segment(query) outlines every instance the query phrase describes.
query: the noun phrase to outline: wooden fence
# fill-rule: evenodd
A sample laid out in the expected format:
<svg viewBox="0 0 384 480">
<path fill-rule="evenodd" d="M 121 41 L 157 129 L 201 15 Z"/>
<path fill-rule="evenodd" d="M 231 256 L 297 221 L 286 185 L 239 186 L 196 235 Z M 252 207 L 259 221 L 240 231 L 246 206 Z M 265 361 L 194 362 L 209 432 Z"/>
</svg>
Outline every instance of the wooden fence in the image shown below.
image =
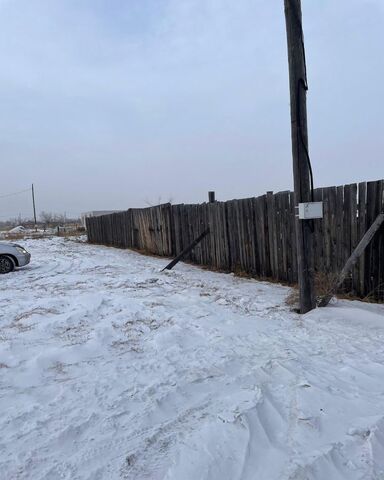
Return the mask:
<svg viewBox="0 0 384 480">
<path fill-rule="evenodd" d="M 189 205 L 185 204 L 175 205 L 167 204 L 141 209 L 130 209 L 126 211 L 87 219 L 88 242 L 124 248 L 131 248 L 166 257 L 176 256 L 204 230 L 209 226 L 210 234 L 189 254 L 188 261 L 227 272 L 243 272 L 258 278 L 275 280 L 294 284 L 297 280 L 297 270 L 294 197 L 292 192 L 287 191 L 274 194 L 270 193 L 255 198 Z M 384 211 L 384 180 L 326 188 L 319 188 L 314 191 L 315 201 L 324 201 L 324 219 L 314 220 L 314 249 L 315 271 L 330 276 L 339 272 L 360 239 L 379 213 Z M 382 227 L 364 253 L 343 286 L 344 291 L 361 297 L 370 296 L 377 300 L 384 300 L 384 228 Z"/>
</svg>

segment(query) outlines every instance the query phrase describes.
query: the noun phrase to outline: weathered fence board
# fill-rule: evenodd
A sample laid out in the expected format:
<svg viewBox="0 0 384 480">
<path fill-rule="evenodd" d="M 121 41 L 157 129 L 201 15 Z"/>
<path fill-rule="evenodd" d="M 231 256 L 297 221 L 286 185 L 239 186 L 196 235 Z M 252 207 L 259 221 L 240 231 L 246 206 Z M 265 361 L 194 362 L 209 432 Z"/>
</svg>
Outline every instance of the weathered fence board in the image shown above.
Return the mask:
<svg viewBox="0 0 384 480">
<path fill-rule="evenodd" d="M 163 256 L 176 256 L 204 231 L 209 227 L 210 232 L 193 250 L 187 257 L 189 261 L 224 271 L 243 272 L 257 277 L 292 283 L 297 282 L 297 264 L 295 222 L 295 208 L 293 191 L 275 193 L 269 192 L 261 197 L 190 205 L 173 205 L 167 204 L 141 209 L 130 209 L 126 211 L 87 219 L 88 242 L 124 248 L 132 248 Z M 313 190 L 314 200 L 323 201 L 324 219 L 313 220 L 315 272 L 333 276 L 340 272 L 346 261 L 377 215 L 384 211 L 384 180 Z M 384 300 L 384 228 L 381 228 L 344 282 L 341 291 L 357 294 L 361 297 L 370 296 L 380 300 Z"/>
</svg>

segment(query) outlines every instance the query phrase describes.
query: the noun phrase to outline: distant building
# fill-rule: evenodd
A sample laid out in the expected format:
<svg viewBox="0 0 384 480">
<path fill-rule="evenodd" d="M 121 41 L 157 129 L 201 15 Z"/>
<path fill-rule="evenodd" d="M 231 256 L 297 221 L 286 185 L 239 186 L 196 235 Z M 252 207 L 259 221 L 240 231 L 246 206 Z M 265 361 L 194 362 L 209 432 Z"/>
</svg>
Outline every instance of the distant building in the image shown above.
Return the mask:
<svg viewBox="0 0 384 480">
<path fill-rule="evenodd" d="M 86 218 L 93 217 L 95 217 L 109 214 L 121 212 L 123 210 L 104 210 L 100 211 L 94 211 L 86 212 L 81 214 L 81 222 L 83 227 L 85 228 L 86 226 Z"/>
</svg>

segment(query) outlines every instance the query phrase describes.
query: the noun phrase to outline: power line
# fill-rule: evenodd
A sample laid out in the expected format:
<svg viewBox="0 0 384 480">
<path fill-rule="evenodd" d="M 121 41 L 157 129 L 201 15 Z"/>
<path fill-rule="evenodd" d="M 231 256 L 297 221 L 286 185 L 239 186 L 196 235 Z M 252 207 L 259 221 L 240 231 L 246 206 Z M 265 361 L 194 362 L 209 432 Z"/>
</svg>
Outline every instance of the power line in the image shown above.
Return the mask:
<svg viewBox="0 0 384 480">
<path fill-rule="evenodd" d="M 20 212 L 15 213 L 2 215 L 0 215 L 0 218 L 7 218 L 9 219 L 19 217 L 19 216 L 26 217 L 30 216 L 30 213 Z"/>
<path fill-rule="evenodd" d="M 31 190 L 31 188 L 30 188 L 16 192 L 11 193 L 3 195 L 0 195 L 0 198 L 4 198 L 8 197 L 13 196 L 27 192 L 30 192 Z"/>
<path fill-rule="evenodd" d="M 23 212 L 14 212 L 16 213 L 2 214 L 1 213 L 0 218 L 12 218 L 19 217 L 20 214 L 23 217 L 28 217 L 32 219 L 32 217 L 31 213 Z M 76 213 L 70 213 L 66 212 L 66 218 L 70 220 L 74 219 L 78 219 L 82 216 L 81 215 L 80 213 L 74 214 Z M 53 213 L 53 215 L 64 215 L 61 213 Z"/>
</svg>

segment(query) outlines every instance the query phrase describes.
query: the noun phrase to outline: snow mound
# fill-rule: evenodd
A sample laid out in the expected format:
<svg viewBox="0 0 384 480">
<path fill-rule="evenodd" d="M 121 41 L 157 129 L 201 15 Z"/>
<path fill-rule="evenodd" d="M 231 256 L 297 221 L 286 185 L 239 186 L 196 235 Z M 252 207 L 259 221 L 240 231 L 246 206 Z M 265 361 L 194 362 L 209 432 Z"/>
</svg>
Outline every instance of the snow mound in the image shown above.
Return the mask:
<svg viewBox="0 0 384 480">
<path fill-rule="evenodd" d="M 25 233 L 26 231 L 25 227 L 21 226 L 17 226 L 13 228 L 8 231 L 8 233 L 13 233 L 11 234 L 20 233 Z"/>
</svg>

